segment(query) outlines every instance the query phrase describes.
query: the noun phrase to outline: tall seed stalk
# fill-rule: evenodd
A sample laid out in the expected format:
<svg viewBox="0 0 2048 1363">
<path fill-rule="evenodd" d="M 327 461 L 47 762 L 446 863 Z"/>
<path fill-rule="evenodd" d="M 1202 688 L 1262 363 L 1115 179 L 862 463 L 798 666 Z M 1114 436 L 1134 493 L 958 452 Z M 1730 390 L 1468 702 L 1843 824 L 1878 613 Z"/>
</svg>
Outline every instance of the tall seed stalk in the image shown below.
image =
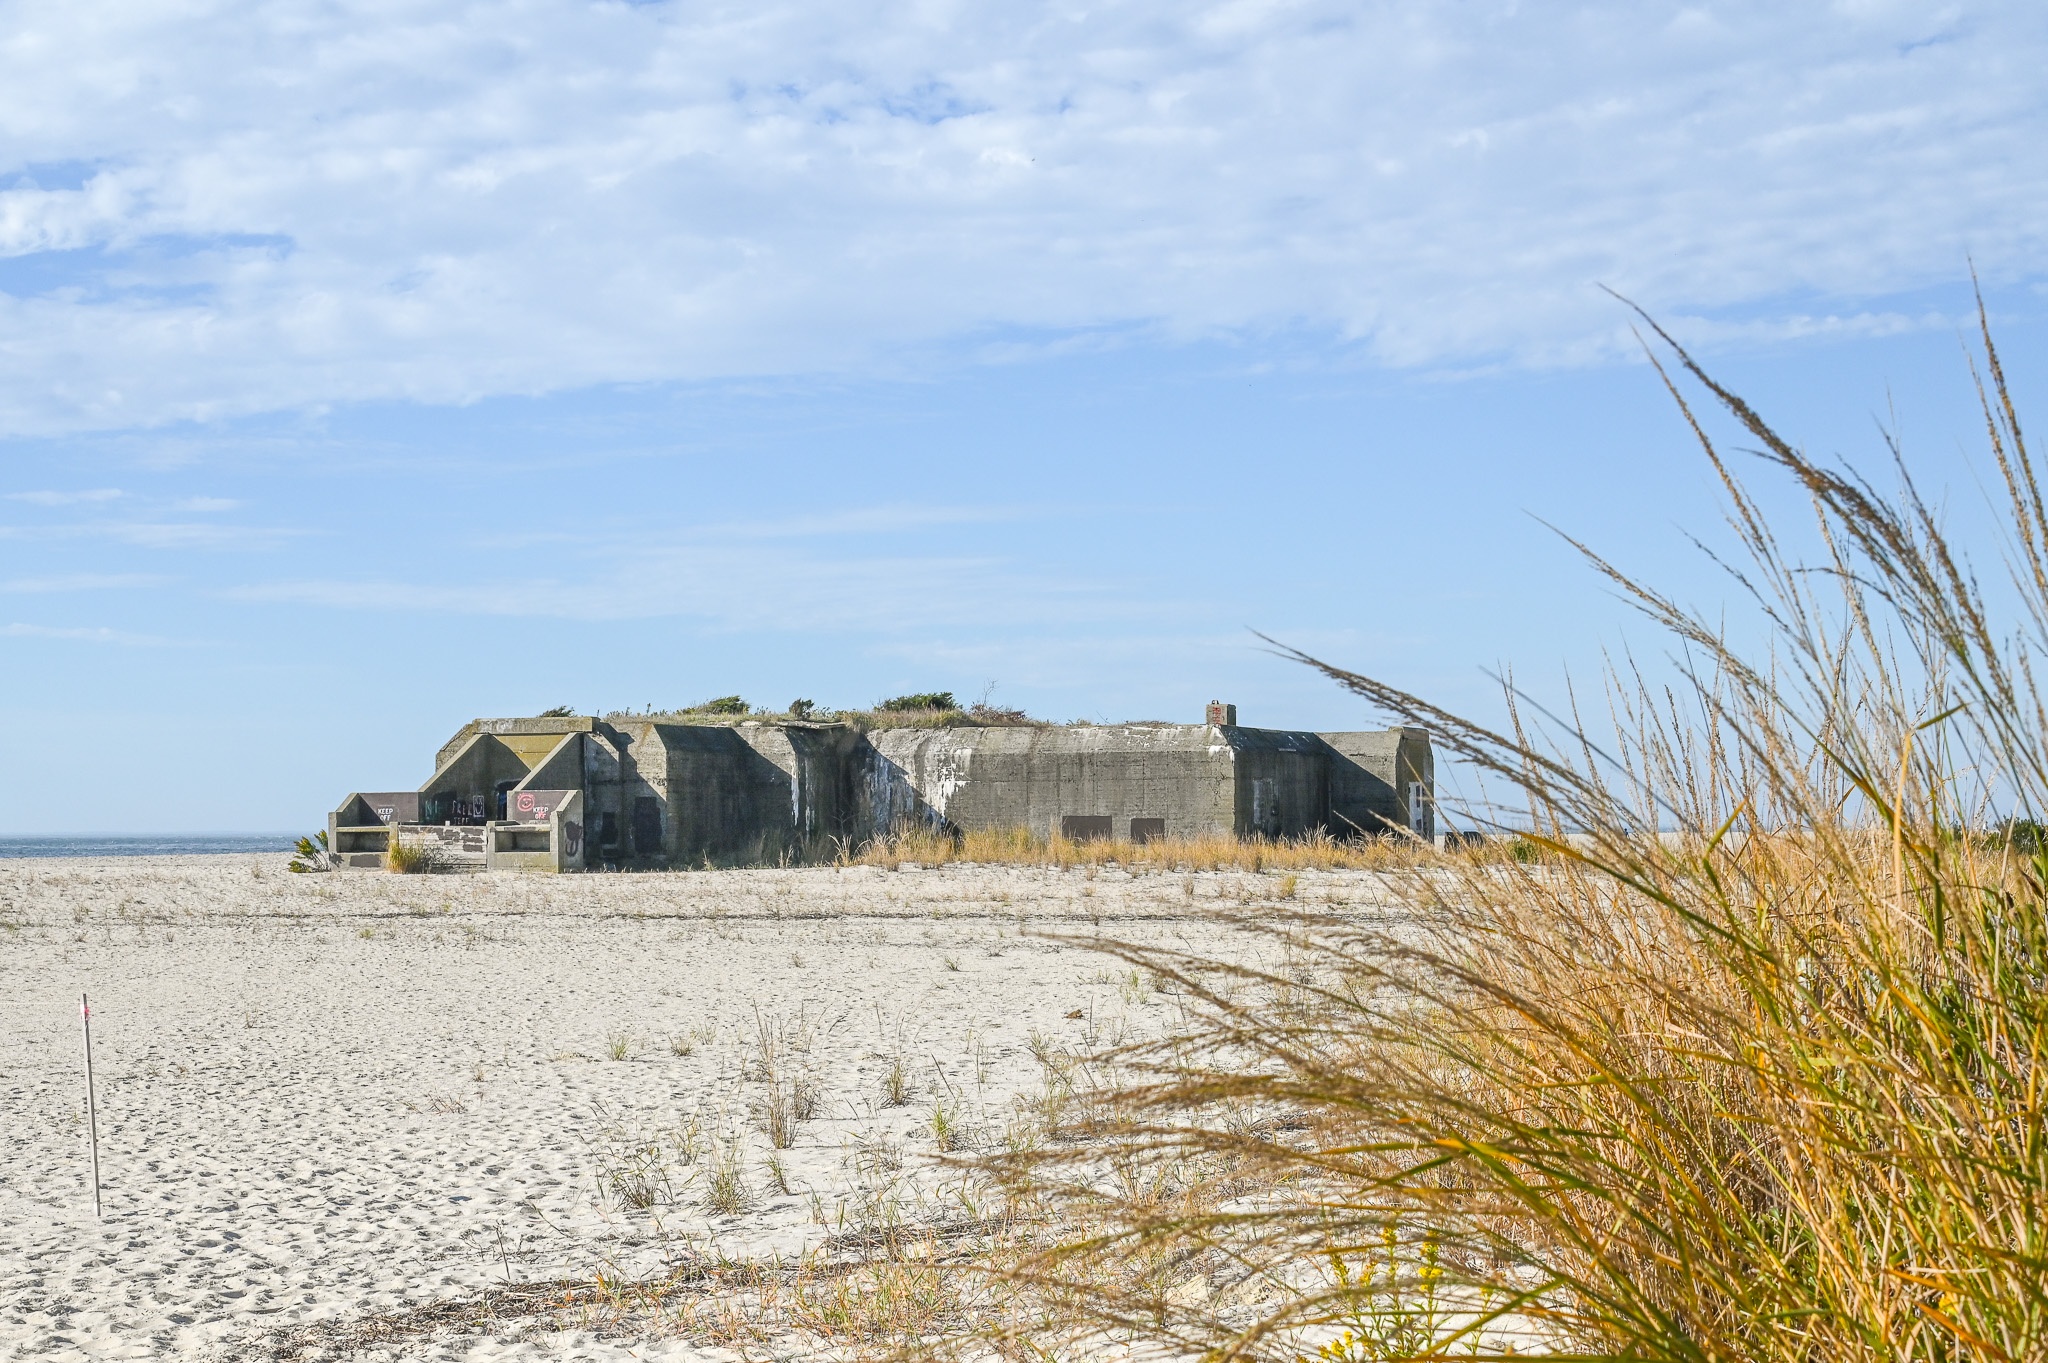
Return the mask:
<svg viewBox="0 0 2048 1363">
<path fill-rule="evenodd" d="M 1985 588 L 1891 449 L 1892 490 L 1805 457 L 1651 323 L 1675 361 L 1665 378 L 1725 491 L 1740 553 L 1728 571 L 1768 634 L 1759 650 L 1585 549 L 1587 560 L 1671 639 L 1676 681 L 1614 668 L 1599 729 L 1575 707 L 1553 716 L 1508 686 L 1508 724 L 1493 729 L 1306 654 L 1293 654 L 1517 794 L 1532 820 L 1518 857 L 1455 854 L 1385 875 L 1407 913 L 1375 918 L 1264 908 L 1239 923 L 1285 970 L 1126 941 L 1102 945 L 1178 988 L 1195 1021 L 1186 1034 L 1116 1053 L 1117 1086 L 1090 1098 L 1101 1141 L 995 1151 L 978 1162 L 1057 1242 L 1002 1265 L 1044 1348 L 1051 1318 L 1077 1341 L 1119 1332 L 1228 1358 L 1505 1356 L 1508 1347 L 1677 1363 L 2014 1360 L 2048 1357 L 2048 1145 L 2042 1059 L 2048 1036 L 2048 709 L 2035 675 L 2048 648 L 2048 508 L 1987 326 L 1979 389 L 2001 496 L 2007 572 Z M 1699 386 L 1815 509 L 1818 559 L 1797 557 L 1688 403 L 1679 378 Z M 1433 1315 L 1421 1332 L 1409 1307 L 1426 1289 Z"/>
</svg>

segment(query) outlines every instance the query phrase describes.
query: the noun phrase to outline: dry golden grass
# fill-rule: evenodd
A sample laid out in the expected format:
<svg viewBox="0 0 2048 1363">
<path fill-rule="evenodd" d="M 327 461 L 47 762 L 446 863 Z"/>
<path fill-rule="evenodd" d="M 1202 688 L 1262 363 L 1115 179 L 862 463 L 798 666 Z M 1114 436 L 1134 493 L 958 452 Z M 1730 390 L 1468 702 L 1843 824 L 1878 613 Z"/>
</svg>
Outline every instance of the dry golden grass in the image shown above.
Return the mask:
<svg viewBox="0 0 2048 1363">
<path fill-rule="evenodd" d="M 971 1259 L 1003 1240 L 1000 1229 L 972 1225 L 965 1237 L 930 1228 L 824 1250 L 791 1263 L 761 1263 L 686 1252 L 673 1270 L 655 1279 L 631 1280 L 610 1276 L 501 1284 L 470 1295 L 381 1314 L 333 1319 L 281 1331 L 267 1340 L 261 1356 L 280 1363 L 418 1346 L 430 1340 L 578 1330 L 611 1336 L 676 1336 L 746 1357 L 827 1356 L 851 1360 L 930 1356 L 935 1341 L 967 1331 L 999 1310 L 986 1275 L 972 1271 Z"/>
<path fill-rule="evenodd" d="M 979 829 L 956 833 L 913 824 L 843 855 L 842 863 L 895 868 L 904 864 L 935 866 L 955 863 L 1057 867 L 1063 869 L 1112 866 L 1154 872 L 1238 870 L 1250 872 L 1398 868 L 1436 859 L 1440 855 L 1428 845 L 1399 837 L 1341 841 L 1319 833 L 1295 839 L 1241 839 L 1226 834 L 1192 838 L 1157 839 L 1141 844 L 1127 841 L 1038 838 L 1023 828 Z M 1503 854 L 1481 847 L 1471 854 L 1496 859 Z"/>
<path fill-rule="evenodd" d="M 1898 907 L 1893 840 L 1865 829 L 1837 840 L 1751 836 L 1738 847 L 1676 849 L 1643 866 L 1657 891 L 1631 894 L 1593 857 L 1404 877 L 1416 919 L 1396 933 L 1306 912 L 1256 925 L 1287 965 L 1254 967 L 1126 945 L 1118 952 L 1194 1001 L 1195 1025 L 1183 1036 L 1095 1060 L 1096 1081 L 1064 1092 L 1063 1139 L 988 1160 L 1041 1237 L 1006 1263 L 1043 1347 L 1070 1347 L 1103 1331 L 1237 1356 L 1296 1359 L 1342 1328 L 1353 1342 L 1325 1356 L 1356 1360 L 1503 1353 L 1514 1333 L 1581 1356 L 1677 1359 L 2028 1358 L 2048 1334 L 2048 1155 L 2037 1076 L 2048 1033 L 2048 938 L 2040 906 L 2044 871 L 1979 838 L 1942 849 L 1957 882 L 1982 893 L 1949 909 L 1937 949 L 1925 913 Z M 1713 902 L 1715 879 L 1744 893 Z"/>
<path fill-rule="evenodd" d="M 384 860 L 385 870 L 401 874 L 428 874 L 440 869 L 440 860 L 434 847 L 424 840 L 416 837 L 401 837 L 394 831 L 389 839 Z"/>
<path fill-rule="evenodd" d="M 1046 1239 L 1000 1265 L 1018 1298 L 1042 1304 L 1016 1345 L 1078 1356 L 1110 1336 L 1211 1358 L 1367 1360 L 1507 1355 L 1510 1345 L 1589 1358 L 1725 1363 L 2008 1362 L 2048 1357 L 2048 854 L 2048 702 L 2033 682 L 2048 635 L 2048 511 L 1987 336 L 1987 425 L 2008 496 L 2008 579 L 1987 596 L 1908 481 L 1895 496 L 1808 461 L 1679 351 L 1679 359 L 1818 511 L 1820 562 L 1795 561 L 1697 426 L 1731 500 L 1743 576 L 1772 633 L 1762 656 L 1595 559 L 1676 642 L 1688 665 L 1672 683 L 1613 675 L 1608 731 L 1553 717 L 1554 743 L 1520 725 L 1496 733 L 1361 676 L 1307 660 L 1523 795 L 1538 827 L 1517 848 L 1389 870 L 1384 879 L 1411 912 L 1397 923 L 1309 911 L 1245 921 L 1268 944 L 1263 965 L 1106 944 L 1182 993 L 1192 1012 L 1184 1034 L 1093 1060 L 1104 1086 L 1067 1095 L 1069 1138 L 989 1156 L 982 1167 Z"/>
</svg>

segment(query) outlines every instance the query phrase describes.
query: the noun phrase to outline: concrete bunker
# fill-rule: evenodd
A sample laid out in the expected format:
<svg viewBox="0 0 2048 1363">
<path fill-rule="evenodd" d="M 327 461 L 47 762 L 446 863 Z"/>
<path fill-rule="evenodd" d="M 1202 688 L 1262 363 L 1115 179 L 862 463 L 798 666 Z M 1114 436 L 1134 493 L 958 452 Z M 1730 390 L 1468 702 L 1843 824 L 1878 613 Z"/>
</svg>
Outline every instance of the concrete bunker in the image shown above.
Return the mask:
<svg viewBox="0 0 2048 1363">
<path fill-rule="evenodd" d="M 471 720 L 439 750 L 433 775 L 415 791 L 351 793 L 329 816 L 330 846 L 345 867 L 381 867 L 393 838 L 428 844 L 446 869 L 545 871 L 669 867 L 807 858 L 915 823 L 951 830 L 1023 827 L 1036 837 L 1151 840 L 1215 836 L 1282 838 L 1317 833 L 1350 838 L 1402 830 L 1433 838 L 1433 756 L 1420 729 L 1320 733 L 1239 726 L 1234 707 L 1212 704 L 1208 724 L 1057 725 L 1030 723 L 869 729 L 858 723 L 752 719 L 723 723 L 654 718 L 565 716 Z"/>
</svg>

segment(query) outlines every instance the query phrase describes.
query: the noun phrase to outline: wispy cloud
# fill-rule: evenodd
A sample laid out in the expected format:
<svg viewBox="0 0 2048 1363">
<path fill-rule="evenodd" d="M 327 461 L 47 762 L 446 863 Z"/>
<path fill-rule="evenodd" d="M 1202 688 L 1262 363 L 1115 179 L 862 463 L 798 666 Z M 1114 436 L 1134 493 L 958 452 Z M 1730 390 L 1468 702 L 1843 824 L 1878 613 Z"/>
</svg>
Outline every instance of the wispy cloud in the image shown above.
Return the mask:
<svg viewBox="0 0 2048 1363">
<path fill-rule="evenodd" d="M 1040 509 L 1026 505 L 994 506 L 893 506 L 861 507 L 768 520 L 729 522 L 702 527 L 701 534 L 730 539 L 793 539 L 887 535 L 928 528 L 1015 521 L 1032 518 Z"/>
<path fill-rule="evenodd" d="M 2048 177 L 2029 172 L 2048 133 L 2038 74 L 2048 55 L 2048 11 L 2037 5 L 1591 3 L 1574 7 L 1402 0 L 915 7 L 772 0 L 745 10 L 664 5 L 563 6 L 480 0 L 456 24 L 423 0 L 292 9 L 137 0 L 116 8 L 38 3 L 13 14 L 0 63 L 0 112 L 21 176 L 0 176 L 0 345 L 12 358 L 0 432 L 123 427 L 359 399 L 455 400 L 601 384 L 891 369 L 1041 347 L 1300 331 L 1382 364 L 1462 366 L 1585 363 L 1629 345 L 1604 281 L 1673 319 L 1716 319 L 1729 342 L 1925 322 L 1882 300 L 1957 277 L 1968 251 L 1991 282 L 2038 280 L 2048 240 Z"/>
<path fill-rule="evenodd" d="M 145 647 L 176 646 L 180 641 L 157 636 L 128 632 L 102 627 L 70 626 L 50 626 L 15 622 L 0 627 L 0 636 Z"/>
<path fill-rule="evenodd" d="M 124 495 L 120 489 L 103 488 L 79 491 L 39 490 L 17 492 L 6 494 L 9 500 L 45 506 L 58 506 L 104 502 L 118 499 Z"/>
<path fill-rule="evenodd" d="M 124 589 L 158 585 L 167 580 L 160 575 L 148 574 L 101 574 L 86 573 L 38 577 L 28 577 L 0 580 L 0 593 L 23 594 L 61 593 Z"/>
<path fill-rule="evenodd" d="M 575 577 L 499 577 L 459 583 L 381 579 L 307 579 L 249 584 L 223 592 L 231 600 L 301 604 L 333 609 L 434 611 L 468 615 L 603 620 L 685 618 L 719 629 L 873 635 L 946 626 L 1047 625 L 1080 630 L 1114 621 L 1157 620 L 1174 614 L 1174 606 L 1153 596 L 1142 602 L 1088 582 L 994 558 L 938 554 L 826 554 L 747 544 L 704 543 L 610 553 Z"/>
<path fill-rule="evenodd" d="M 1047 514 L 1050 508 L 1023 503 L 1001 506 L 946 506 L 896 505 L 856 507 L 762 519 L 709 521 L 663 528 L 659 544 L 672 544 L 679 536 L 706 543 L 855 539 L 899 536 L 912 531 L 1029 520 Z M 503 551 L 604 547 L 613 550 L 638 543 L 652 552 L 656 547 L 646 534 L 610 524 L 569 528 L 554 525 L 493 530 L 471 536 L 468 542 L 476 548 Z M 1070 502 L 1057 509 L 1064 515 L 1073 515 L 1077 504 Z"/>
<path fill-rule="evenodd" d="M 258 550 L 272 548 L 307 532 L 283 527 L 260 527 L 213 523 L 158 520 L 107 520 L 31 526 L 0 526 L 0 540 L 104 540 L 139 548 L 158 550 Z"/>
</svg>

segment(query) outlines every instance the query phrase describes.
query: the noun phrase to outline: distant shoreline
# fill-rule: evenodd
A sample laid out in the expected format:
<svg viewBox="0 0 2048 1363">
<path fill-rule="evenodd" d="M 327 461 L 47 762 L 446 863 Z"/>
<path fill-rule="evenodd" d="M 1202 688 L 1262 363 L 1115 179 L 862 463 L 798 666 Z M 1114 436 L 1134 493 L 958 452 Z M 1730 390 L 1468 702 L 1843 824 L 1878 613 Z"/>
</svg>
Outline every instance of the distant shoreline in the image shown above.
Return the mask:
<svg viewBox="0 0 2048 1363">
<path fill-rule="evenodd" d="M 189 855 L 222 855 L 291 852 L 297 835 L 281 833 L 222 833 L 218 834 L 80 834 L 0 835 L 0 859 L 59 858 Z"/>
</svg>

